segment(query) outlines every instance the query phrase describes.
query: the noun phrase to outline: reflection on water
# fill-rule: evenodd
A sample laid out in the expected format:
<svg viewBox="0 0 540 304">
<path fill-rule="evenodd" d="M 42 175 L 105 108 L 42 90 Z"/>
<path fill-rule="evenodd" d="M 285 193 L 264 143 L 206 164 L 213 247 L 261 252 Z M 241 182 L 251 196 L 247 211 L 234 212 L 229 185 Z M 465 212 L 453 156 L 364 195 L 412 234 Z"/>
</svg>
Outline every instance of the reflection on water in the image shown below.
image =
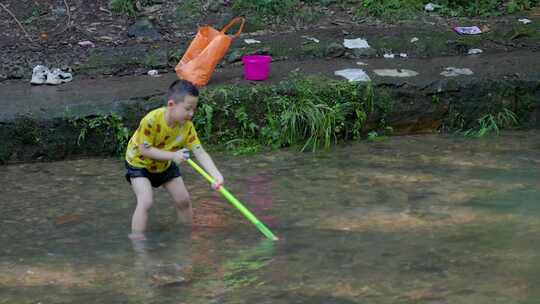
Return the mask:
<svg viewBox="0 0 540 304">
<path fill-rule="evenodd" d="M 540 245 L 537 241 L 540 229 L 540 134 L 532 132 L 505 133 L 501 137 L 482 140 L 435 136 L 414 136 L 394 137 L 385 142 L 352 144 L 315 154 L 281 151 L 261 156 L 217 159 L 227 179 L 229 189 L 283 240 L 270 243 L 189 168 L 184 166 L 184 173 L 195 207 L 194 228 L 175 226 L 174 210 L 165 191 L 157 190 L 155 197 L 156 203 L 151 211 L 149 240 L 132 243 L 127 237 L 135 199 L 124 179 L 122 160 L 98 159 L 4 166 L 0 182 L 0 242 L 0 303 L 359 303 L 540 303 Z"/>
</svg>

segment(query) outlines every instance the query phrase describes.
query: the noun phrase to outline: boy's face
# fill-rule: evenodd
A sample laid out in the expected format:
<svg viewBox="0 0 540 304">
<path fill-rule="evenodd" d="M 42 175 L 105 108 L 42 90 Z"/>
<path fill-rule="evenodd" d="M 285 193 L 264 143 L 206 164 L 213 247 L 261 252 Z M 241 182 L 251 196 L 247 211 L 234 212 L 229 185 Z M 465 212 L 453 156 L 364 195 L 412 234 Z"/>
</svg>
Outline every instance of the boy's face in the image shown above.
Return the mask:
<svg viewBox="0 0 540 304">
<path fill-rule="evenodd" d="M 198 97 L 193 96 L 189 95 L 186 95 L 183 102 L 176 103 L 172 100 L 169 100 L 167 104 L 168 109 L 170 112 L 170 117 L 176 122 L 182 124 L 188 121 L 192 120 L 197 106 L 198 101 Z"/>
</svg>

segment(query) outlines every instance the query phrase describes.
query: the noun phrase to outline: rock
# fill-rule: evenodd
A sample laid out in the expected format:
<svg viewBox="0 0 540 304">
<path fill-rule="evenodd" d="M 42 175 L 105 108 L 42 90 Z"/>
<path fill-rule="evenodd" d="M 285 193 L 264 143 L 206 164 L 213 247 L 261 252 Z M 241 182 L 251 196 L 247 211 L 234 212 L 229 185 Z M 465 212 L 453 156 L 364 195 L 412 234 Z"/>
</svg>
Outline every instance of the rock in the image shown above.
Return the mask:
<svg viewBox="0 0 540 304">
<path fill-rule="evenodd" d="M 52 13 L 57 16 L 61 17 L 65 16 L 67 11 L 65 7 L 57 7 L 52 9 Z"/>
<path fill-rule="evenodd" d="M 18 65 L 13 65 L 9 70 L 8 78 L 16 79 L 20 79 L 24 78 L 25 74 L 25 70 L 22 66 Z"/>
<path fill-rule="evenodd" d="M 330 43 L 332 44 L 328 45 L 325 51 L 325 55 L 328 57 L 331 57 L 335 58 L 343 56 L 345 52 L 345 47 L 342 45 L 338 43 Z"/>
<path fill-rule="evenodd" d="M 454 77 L 462 75 L 472 75 L 473 73 L 471 69 L 465 68 L 447 67 L 444 71 L 439 74 L 446 77 Z"/>
<path fill-rule="evenodd" d="M 240 61 L 243 55 L 242 51 L 241 51 L 237 49 L 233 51 L 232 51 L 228 57 L 227 56 L 226 62 L 230 64 Z"/>
<path fill-rule="evenodd" d="M 144 7 L 143 10 L 145 14 L 152 14 L 161 10 L 162 9 L 162 5 L 158 5 L 160 4 L 156 5 L 153 5 L 149 7 Z"/>
<path fill-rule="evenodd" d="M 379 76 L 386 77 L 410 77 L 417 76 L 418 72 L 412 70 L 404 69 L 376 69 L 372 71 Z"/>
<path fill-rule="evenodd" d="M 260 55 L 272 55 L 269 47 L 265 47 L 252 51 L 251 54 Z"/>
<path fill-rule="evenodd" d="M 376 54 L 376 50 L 374 48 L 368 47 L 370 48 L 360 48 L 347 50 L 347 57 L 353 58 L 354 59 L 363 57 L 367 57 L 372 56 Z"/>
<path fill-rule="evenodd" d="M 467 44 L 460 42 L 452 40 L 450 40 L 446 42 L 447 46 L 451 49 L 453 49 L 457 52 L 461 54 L 464 54 L 468 52 L 469 47 Z"/>
<path fill-rule="evenodd" d="M 208 10 L 211 12 L 216 13 L 220 11 L 221 10 L 221 6 L 225 4 L 220 1 L 211 1 L 210 5 L 208 6 Z"/>
<path fill-rule="evenodd" d="M 145 18 L 139 20 L 128 28 L 128 36 L 134 38 L 139 38 L 148 39 L 152 41 L 156 41 L 161 39 L 161 35 L 159 33 L 155 28 L 151 21 Z"/>
</svg>

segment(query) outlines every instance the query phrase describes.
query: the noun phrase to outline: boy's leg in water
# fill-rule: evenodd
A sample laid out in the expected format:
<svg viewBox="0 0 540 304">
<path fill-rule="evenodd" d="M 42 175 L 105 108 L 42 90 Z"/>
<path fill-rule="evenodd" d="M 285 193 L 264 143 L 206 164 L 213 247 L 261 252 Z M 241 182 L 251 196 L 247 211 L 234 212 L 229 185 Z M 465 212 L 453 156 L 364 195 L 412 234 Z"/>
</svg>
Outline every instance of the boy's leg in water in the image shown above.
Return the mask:
<svg viewBox="0 0 540 304">
<path fill-rule="evenodd" d="M 175 205 L 177 213 L 178 219 L 182 224 L 187 225 L 191 225 L 192 221 L 192 207 L 188 191 L 187 190 L 181 177 L 177 177 L 164 184 L 164 187 L 168 190 Z"/>
<path fill-rule="evenodd" d="M 146 299 L 154 298 L 156 290 L 153 286 L 153 281 L 152 277 L 156 270 L 159 263 L 159 261 L 153 259 L 149 251 L 148 244 L 146 239 L 141 239 L 131 238 L 131 240 L 134 252 L 134 266 L 133 270 L 137 293 Z"/>
<path fill-rule="evenodd" d="M 131 182 L 132 188 L 136 196 L 137 201 L 137 205 L 132 218 L 132 232 L 130 238 L 140 239 L 144 239 L 144 233 L 146 229 L 148 218 L 148 211 L 151 207 L 153 203 L 153 196 L 152 187 L 150 182 L 147 178 L 143 177 L 137 177 L 135 178 L 131 178 Z"/>
</svg>

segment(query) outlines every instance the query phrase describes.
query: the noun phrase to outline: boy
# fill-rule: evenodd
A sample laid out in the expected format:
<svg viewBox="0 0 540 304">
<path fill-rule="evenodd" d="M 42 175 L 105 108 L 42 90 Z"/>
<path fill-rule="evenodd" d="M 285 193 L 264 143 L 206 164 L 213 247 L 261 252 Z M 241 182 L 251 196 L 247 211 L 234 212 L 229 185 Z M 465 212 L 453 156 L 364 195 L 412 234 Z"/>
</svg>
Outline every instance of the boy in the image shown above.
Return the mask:
<svg viewBox="0 0 540 304">
<path fill-rule="evenodd" d="M 207 152 L 203 149 L 191 120 L 197 107 L 199 91 L 190 81 L 178 80 L 171 84 L 166 95 L 167 100 L 166 107 L 159 108 L 150 112 L 142 119 L 138 128 L 129 141 L 126 152 L 126 179 L 131 185 L 137 200 L 137 205 L 132 218 L 132 232 L 129 237 L 134 240 L 143 239 L 147 224 L 148 212 L 153 203 L 152 187 L 156 188 L 163 185 L 169 192 L 175 204 L 179 221 L 185 224 L 191 224 L 192 216 L 192 209 L 190 199 L 177 165 L 183 162 L 189 158 L 189 150 L 193 152 L 199 162 L 204 168 L 215 180 L 214 189 L 219 188 L 223 182 L 223 177 Z"/>
</svg>

